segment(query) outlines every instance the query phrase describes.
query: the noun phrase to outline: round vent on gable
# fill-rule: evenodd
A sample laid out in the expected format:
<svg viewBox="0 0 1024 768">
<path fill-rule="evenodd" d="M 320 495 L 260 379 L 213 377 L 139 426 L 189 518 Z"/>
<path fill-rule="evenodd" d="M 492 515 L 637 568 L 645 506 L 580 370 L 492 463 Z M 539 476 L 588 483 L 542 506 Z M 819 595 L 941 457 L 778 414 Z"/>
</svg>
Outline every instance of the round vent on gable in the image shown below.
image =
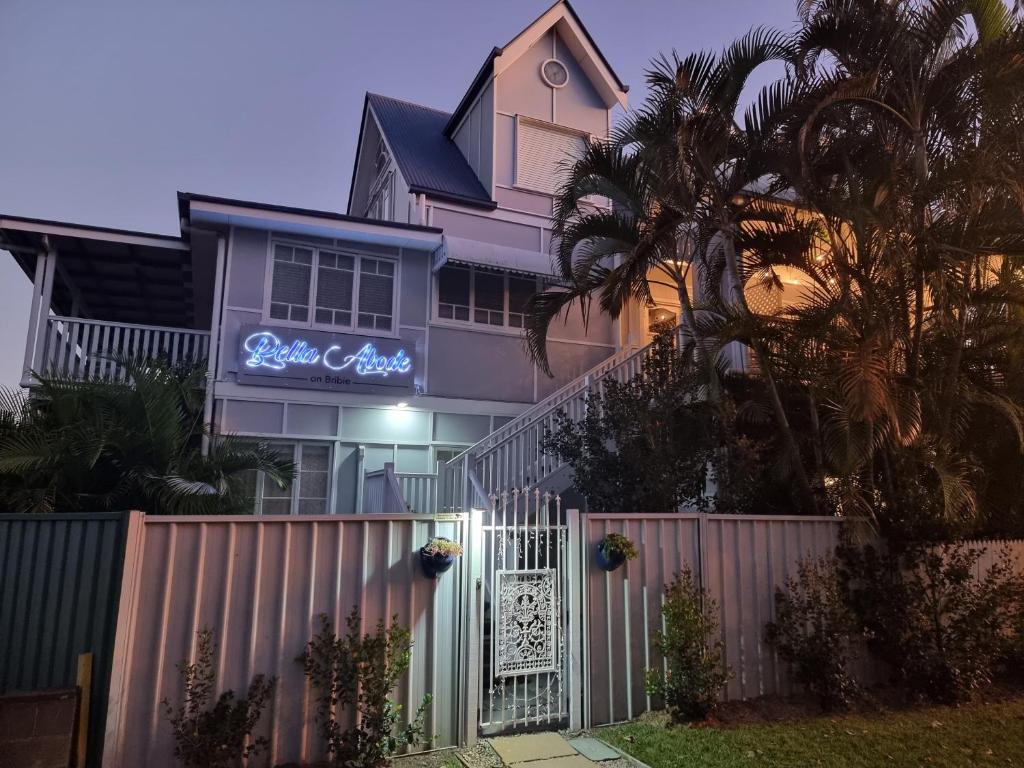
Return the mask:
<svg viewBox="0 0 1024 768">
<path fill-rule="evenodd" d="M 568 71 L 564 64 L 557 60 L 552 58 L 544 61 L 541 66 L 541 76 L 545 83 L 553 88 L 559 88 L 563 87 L 567 84 L 569 77 Z"/>
</svg>

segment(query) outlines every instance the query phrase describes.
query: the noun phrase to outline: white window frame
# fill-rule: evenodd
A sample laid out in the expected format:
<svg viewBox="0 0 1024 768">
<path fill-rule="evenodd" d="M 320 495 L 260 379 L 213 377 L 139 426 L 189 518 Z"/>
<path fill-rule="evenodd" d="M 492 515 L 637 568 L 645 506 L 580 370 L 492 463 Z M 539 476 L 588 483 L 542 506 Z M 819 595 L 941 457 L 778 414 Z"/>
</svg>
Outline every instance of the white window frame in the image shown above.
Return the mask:
<svg viewBox="0 0 1024 768">
<path fill-rule="evenodd" d="M 394 214 L 394 170 L 383 173 L 372 186 L 364 217 L 382 221 L 392 221 Z M 386 201 L 376 213 L 380 215 L 374 215 L 374 208 L 382 202 L 386 192 Z"/>
<path fill-rule="evenodd" d="M 524 330 L 523 326 L 513 326 L 509 324 L 510 306 L 510 279 L 533 280 L 536 293 L 543 289 L 543 277 L 504 270 L 460 264 L 445 264 L 441 268 L 461 269 L 470 272 L 469 289 L 469 320 L 441 317 L 439 313 L 440 297 L 440 268 L 433 276 L 433 285 L 432 318 L 435 323 L 463 328 L 470 327 L 478 329 L 488 329 L 493 331 L 519 334 Z M 503 309 L 503 321 L 501 325 L 479 322 L 475 320 L 476 275 L 477 271 L 503 277 L 504 304 Z M 485 310 L 493 313 L 497 310 Z"/>
<path fill-rule="evenodd" d="M 327 466 L 327 483 L 323 514 L 332 514 L 331 505 L 333 487 L 336 479 L 333 472 L 334 465 L 335 443 L 328 441 L 276 439 L 266 440 L 273 448 L 289 446 L 292 450 L 292 460 L 295 466 L 295 474 L 290 489 L 290 503 L 288 515 L 293 516 L 298 515 L 301 479 L 301 450 L 303 446 L 320 447 L 328 447 Z M 263 492 L 267 480 L 264 472 L 258 471 L 254 493 L 253 514 L 257 516 L 263 515 L 262 506 L 264 501 Z"/>
<path fill-rule="evenodd" d="M 594 135 L 588 132 L 518 114 L 515 117 L 515 129 L 513 155 L 514 174 L 513 187 L 520 190 L 536 194 L 542 194 L 551 197 L 553 193 L 529 186 L 520 180 L 520 142 L 522 134 L 521 125 L 527 124 L 539 129 L 581 138 L 587 143 L 594 141 Z"/>
<path fill-rule="evenodd" d="M 364 252 L 348 247 L 334 247 L 284 238 L 270 238 L 268 242 L 267 259 L 264 281 L 264 298 L 261 318 L 264 324 L 295 328 L 305 328 L 329 332 L 389 338 L 399 338 L 400 259 L 394 257 Z M 309 313 L 307 321 L 273 318 L 271 314 L 275 245 L 306 248 L 314 252 L 308 302 Z M 316 294 L 321 251 L 352 257 L 355 261 L 356 267 L 353 279 L 352 310 L 352 322 L 348 327 L 316 322 Z M 392 323 L 389 331 L 358 327 L 360 277 L 362 273 L 362 262 L 364 258 L 393 263 L 394 271 L 392 289 Z"/>
</svg>

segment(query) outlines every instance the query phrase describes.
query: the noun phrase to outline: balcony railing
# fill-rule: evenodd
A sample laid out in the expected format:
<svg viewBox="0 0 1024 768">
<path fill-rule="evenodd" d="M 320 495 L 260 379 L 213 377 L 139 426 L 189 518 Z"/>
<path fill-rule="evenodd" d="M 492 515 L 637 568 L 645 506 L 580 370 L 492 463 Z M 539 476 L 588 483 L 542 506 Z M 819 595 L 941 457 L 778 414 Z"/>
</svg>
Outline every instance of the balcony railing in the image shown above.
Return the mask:
<svg viewBox="0 0 1024 768">
<path fill-rule="evenodd" d="M 131 324 L 50 315 L 47 320 L 40 359 L 37 363 L 37 370 L 44 375 L 83 379 L 92 377 L 125 382 L 127 375 L 124 367 L 118 363 L 118 358 L 131 357 L 137 359 L 164 360 L 172 365 L 205 360 L 209 352 L 209 331 Z"/>
</svg>

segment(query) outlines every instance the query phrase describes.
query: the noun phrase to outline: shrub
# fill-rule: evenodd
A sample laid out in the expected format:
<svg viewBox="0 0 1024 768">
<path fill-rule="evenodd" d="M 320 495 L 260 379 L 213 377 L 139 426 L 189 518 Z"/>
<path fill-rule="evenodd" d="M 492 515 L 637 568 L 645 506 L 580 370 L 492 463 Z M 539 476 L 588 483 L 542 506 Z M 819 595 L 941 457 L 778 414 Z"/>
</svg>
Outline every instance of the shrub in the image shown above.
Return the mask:
<svg viewBox="0 0 1024 768">
<path fill-rule="evenodd" d="M 897 680 L 912 697 L 923 697 L 939 702 L 953 702 L 965 698 L 972 691 L 991 682 L 1000 660 L 1004 658 L 1017 614 L 1019 584 L 1007 553 L 1003 552 L 980 578 L 973 577 L 977 562 L 985 550 L 958 544 L 944 544 L 925 547 L 912 547 L 900 555 L 880 553 L 873 548 L 842 547 L 842 558 L 848 599 L 868 643 L 869 649 L 892 669 Z"/>
<path fill-rule="evenodd" d="M 321 614 L 321 629 L 310 642 L 301 658 L 306 673 L 317 693 L 316 719 L 332 763 L 349 768 L 378 768 L 386 764 L 387 758 L 404 745 L 419 743 L 424 738 L 423 716 L 432 697 L 426 695 L 411 721 L 400 727 L 402 707 L 388 698 L 410 665 L 412 643 L 409 630 L 401 626 L 395 616 L 390 626 L 380 620 L 373 634 L 360 635 L 360 617 L 358 607 L 354 607 L 346 620 L 347 632 L 344 637 L 336 636 L 326 616 Z M 351 726 L 346 728 L 336 719 L 345 711 L 350 712 Z"/>
<path fill-rule="evenodd" d="M 672 718 L 678 722 L 703 719 L 713 711 L 718 694 L 729 678 L 729 672 L 723 661 L 721 641 L 712 639 L 718 631 L 717 604 L 695 584 L 691 571 L 686 567 L 665 590 L 665 600 L 662 610 L 665 628 L 654 633 L 653 646 L 665 660 L 665 669 L 648 669 L 646 677 L 647 692 L 662 697 Z"/>
<path fill-rule="evenodd" d="M 848 706 L 856 692 L 857 685 L 848 670 L 851 652 L 850 641 L 857 628 L 854 617 L 844 600 L 838 574 L 838 564 L 834 558 L 800 560 L 796 578 L 787 578 L 783 589 L 775 589 L 775 620 L 766 625 L 765 640 L 776 648 L 780 656 L 790 664 L 794 679 L 816 697 L 824 710 L 842 709 Z"/>
<path fill-rule="evenodd" d="M 578 422 L 562 412 L 556 418 L 554 428 L 545 432 L 542 449 L 573 468 L 573 488 L 586 498 L 590 510 L 615 513 L 627 509 L 646 512 L 675 512 L 682 505 L 707 506 L 705 493 L 707 464 L 715 447 L 714 411 L 703 396 L 703 382 L 700 373 L 673 349 L 672 334 L 660 334 L 643 366 L 643 373 L 625 382 L 605 381 L 588 396 L 586 413 Z"/>
<path fill-rule="evenodd" d="M 264 737 L 252 738 L 252 733 L 273 690 L 275 679 L 257 675 L 253 679 L 244 698 L 236 699 L 233 690 L 223 691 L 211 708 L 210 703 L 217 684 L 213 661 L 216 646 L 209 628 L 197 632 L 197 651 L 195 663 L 181 662 L 178 666 L 184 686 L 184 700 L 175 710 L 166 698 L 162 701 L 166 717 L 172 726 L 175 743 L 174 756 L 187 768 L 238 768 L 243 762 L 259 753 L 268 744 Z"/>
</svg>

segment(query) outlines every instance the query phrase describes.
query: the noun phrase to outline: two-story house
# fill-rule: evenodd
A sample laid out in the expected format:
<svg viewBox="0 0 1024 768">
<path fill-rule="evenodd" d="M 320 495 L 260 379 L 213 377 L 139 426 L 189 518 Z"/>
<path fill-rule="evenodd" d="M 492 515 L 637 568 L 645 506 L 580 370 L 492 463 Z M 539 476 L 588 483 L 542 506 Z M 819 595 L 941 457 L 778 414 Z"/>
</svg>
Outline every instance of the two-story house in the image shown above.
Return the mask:
<svg viewBox="0 0 1024 768">
<path fill-rule="evenodd" d="M 522 339 L 523 307 L 529 296 L 553 280 L 550 252 L 552 200 L 565 163 L 585 142 L 606 138 L 615 108 L 626 106 L 626 90 L 568 2 L 560 1 L 486 59 L 453 113 L 373 94 L 366 95 L 346 215 L 179 192 L 181 235 L 176 237 L 0 216 L 0 248 L 8 249 L 34 284 L 23 384 L 33 385 L 33 373 L 123 377 L 112 355 L 126 353 L 207 362 L 207 417 L 220 430 L 272 441 L 298 465 L 298 477 L 289 493 L 255 480 L 257 513 L 345 513 L 393 509 L 398 503 L 421 512 L 460 505 L 457 475 L 437 476 L 437 468 L 486 438 L 493 464 L 485 485 L 536 483 L 549 476 L 536 450 L 540 427 L 528 420 L 579 392 L 580 382 L 647 342 L 648 322 L 675 314 L 671 295 L 657 308 L 640 307 L 615 321 L 594 312 L 586 328 L 577 312 L 552 328 L 550 348 L 555 378 L 546 377 L 527 357 Z"/>
</svg>

